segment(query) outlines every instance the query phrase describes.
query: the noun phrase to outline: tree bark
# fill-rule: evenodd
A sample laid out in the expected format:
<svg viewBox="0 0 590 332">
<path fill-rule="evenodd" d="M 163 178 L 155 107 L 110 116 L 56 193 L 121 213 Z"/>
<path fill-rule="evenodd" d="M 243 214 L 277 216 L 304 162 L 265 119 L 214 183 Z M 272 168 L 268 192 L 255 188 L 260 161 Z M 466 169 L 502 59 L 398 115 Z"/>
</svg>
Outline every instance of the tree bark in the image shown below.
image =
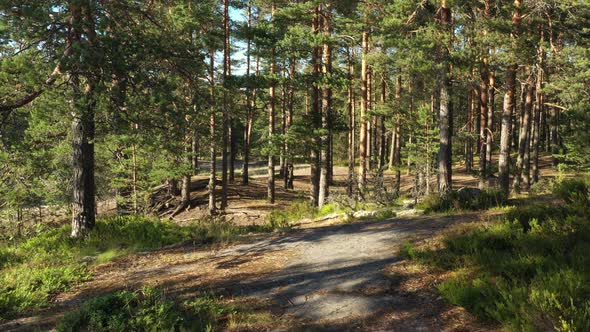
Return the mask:
<svg viewBox="0 0 590 332">
<path fill-rule="evenodd" d="M 452 190 L 452 113 L 450 95 L 451 86 L 450 75 L 449 50 L 447 47 L 450 45 L 442 45 L 441 58 L 443 64 L 440 76 L 440 98 L 439 121 L 440 138 L 439 147 L 439 160 L 438 164 L 439 180 L 439 185 L 438 187 L 440 195 L 445 195 Z M 441 22 L 444 27 L 443 29 L 448 33 L 452 33 L 452 23 L 451 11 L 446 4 L 446 0 L 441 0 Z"/>
<path fill-rule="evenodd" d="M 487 126 L 488 122 L 488 102 L 489 80 L 488 59 L 484 58 L 482 62 L 481 75 L 481 79 L 479 91 L 479 98 L 480 96 L 479 104 L 480 108 L 479 112 L 480 116 L 479 149 L 480 154 L 479 157 L 479 188 L 484 189 L 486 185 L 487 171 L 487 142 L 488 130 Z"/>
<path fill-rule="evenodd" d="M 539 151 L 541 143 L 541 131 L 543 126 L 541 122 L 544 105 L 543 83 L 545 78 L 544 69 L 545 62 L 544 37 L 544 33 L 541 26 L 540 29 L 540 42 L 538 48 L 538 56 L 536 84 L 536 97 L 533 122 L 533 157 L 532 172 L 533 170 L 532 178 L 533 176 L 532 182 L 536 184 L 539 180 Z"/>
<path fill-rule="evenodd" d="M 209 214 L 213 215 L 217 212 L 216 203 L 216 142 L 215 138 L 216 134 L 216 120 L 215 107 L 216 103 L 215 96 L 215 51 L 213 47 L 210 47 L 209 54 L 209 67 L 210 99 L 210 112 L 209 121 L 210 143 L 210 158 L 211 162 L 208 189 L 208 204 Z"/>
<path fill-rule="evenodd" d="M 486 155 L 488 172 L 488 176 L 490 175 L 491 171 L 493 149 L 494 137 L 493 135 L 494 131 L 494 124 L 495 102 L 495 71 L 490 69 L 489 76 L 490 80 L 488 98 L 489 96 L 488 106 L 487 123 L 488 133 L 486 137 Z"/>
<path fill-rule="evenodd" d="M 525 184 L 527 181 L 528 174 L 526 173 L 528 161 L 528 152 L 530 141 L 530 125 L 531 111 L 533 103 L 533 98 L 535 89 L 533 85 L 532 77 L 532 73 L 531 73 L 525 87 L 526 94 L 525 95 L 525 100 L 524 113 L 522 118 L 522 122 L 520 126 L 519 137 L 519 147 L 516 165 L 516 170 L 513 185 L 514 190 L 516 193 L 520 193 L 521 187 L 521 182 L 524 176 Z"/>
<path fill-rule="evenodd" d="M 225 210 L 228 204 L 228 170 L 229 128 L 229 109 L 228 111 L 229 104 L 226 87 L 224 87 L 223 92 L 222 128 L 222 175 L 221 184 L 222 186 L 220 210 Z M 224 86 L 227 81 L 230 69 L 229 40 L 229 0 L 223 0 L 223 7 L 224 11 L 223 20 L 224 35 L 223 50 L 223 78 Z"/>
<path fill-rule="evenodd" d="M 249 181 L 249 170 L 250 152 L 252 128 L 254 113 L 256 106 L 257 90 L 254 88 L 247 92 L 247 116 L 244 134 L 244 148 L 243 157 L 244 157 L 242 169 L 242 185 L 248 185 Z M 248 37 L 246 55 L 246 75 L 250 80 L 251 54 L 251 44 L 252 42 L 250 37 Z M 249 28 L 252 28 L 252 1 L 250 0 L 248 4 L 247 17 L 248 15 L 247 22 Z M 259 55 L 257 55 L 256 62 L 255 77 L 258 77 L 259 73 Z"/>
<path fill-rule="evenodd" d="M 318 201 L 318 206 L 321 208 L 326 202 L 329 192 L 329 184 L 330 184 L 328 171 L 329 165 L 329 121 L 332 105 L 331 95 L 332 93 L 329 81 L 332 71 L 332 50 L 328 40 L 330 38 L 332 31 L 331 13 L 332 9 L 331 5 L 331 1 L 327 1 L 324 6 L 323 16 L 323 32 L 324 36 L 323 53 L 323 65 L 322 70 L 324 85 L 322 89 L 322 102 L 321 121 L 322 133 L 320 139 L 320 179 Z"/>
<path fill-rule="evenodd" d="M 469 135 L 467 139 L 465 144 L 465 148 L 466 172 L 472 172 L 473 166 L 473 141 L 472 136 L 474 133 L 475 125 L 474 127 L 476 101 L 477 97 L 477 93 L 474 89 L 469 91 L 469 108 L 467 126 L 467 130 Z"/>
<path fill-rule="evenodd" d="M 503 104 L 501 132 L 499 162 L 499 181 L 500 187 L 506 197 L 509 195 L 509 183 L 510 161 L 511 143 L 512 121 L 514 110 L 514 105 L 516 82 L 516 73 L 518 69 L 518 64 L 511 64 L 506 71 L 506 91 Z M 512 30 L 511 37 L 513 41 L 512 48 L 516 48 L 516 40 L 521 20 L 520 8 L 521 4 L 521 0 L 514 0 L 514 9 L 512 17 Z"/>
<path fill-rule="evenodd" d="M 296 60 L 293 56 L 290 61 L 289 72 L 290 80 L 289 80 L 288 103 L 287 109 L 286 130 L 287 135 L 293 123 L 293 115 L 295 99 L 295 84 L 296 64 Z M 293 173 L 289 170 L 294 170 L 294 166 L 290 154 L 289 145 L 287 141 L 285 144 L 285 162 L 286 172 L 284 178 L 284 189 L 293 189 Z"/>
<path fill-rule="evenodd" d="M 275 55 L 275 49 L 274 45 L 271 49 L 270 62 L 270 73 L 272 81 L 269 90 L 269 98 L 270 96 L 268 115 L 268 132 L 270 148 L 268 159 L 267 200 L 269 203 L 274 204 L 275 202 L 275 158 L 272 145 L 273 145 L 273 139 L 275 128 L 275 115 L 276 93 L 276 84 L 274 76 L 276 72 Z M 273 0 L 271 11 L 273 23 L 275 18 L 275 4 Z"/>
<path fill-rule="evenodd" d="M 400 193 L 401 183 L 401 120 L 402 116 L 401 111 L 402 84 L 401 71 L 396 78 L 396 95 L 395 95 L 397 107 L 397 112 L 395 125 L 394 132 L 394 155 L 393 162 L 395 171 L 395 175 L 394 192 L 398 194 Z"/>
<path fill-rule="evenodd" d="M 348 122 L 348 167 L 347 190 L 348 197 L 353 197 L 354 188 L 355 146 L 355 128 L 356 124 L 355 117 L 355 103 L 356 105 L 353 83 L 354 85 L 354 69 L 352 47 L 348 47 Z"/>
<path fill-rule="evenodd" d="M 362 48 L 361 71 L 361 94 L 360 117 L 359 150 L 359 163 L 358 184 L 359 196 L 364 197 L 366 187 L 367 175 L 367 142 L 367 110 L 368 105 L 367 84 L 367 59 L 369 48 L 369 31 L 362 31 Z"/>
<path fill-rule="evenodd" d="M 95 226 L 96 210 L 94 166 L 95 113 L 96 101 L 94 91 L 98 78 L 92 73 L 86 75 L 83 89 L 79 89 L 81 85 L 78 74 L 74 73 L 71 78 L 75 90 L 74 94 L 75 104 L 83 102 L 74 115 L 72 126 L 72 144 L 73 178 L 72 226 L 71 237 L 76 238 L 82 237 Z M 71 22 L 73 27 L 69 42 L 71 47 L 75 49 L 81 41 L 82 33 L 86 35 L 90 49 L 95 50 L 98 46 L 94 20 L 90 3 L 86 1 L 70 1 L 70 8 Z M 80 67 L 86 67 L 86 63 L 79 63 Z"/>
<path fill-rule="evenodd" d="M 314 130 L 319 128 L 318 122 L 320 122 L 320 114 L 321 110 L 319 80 L 321 69 L 321 62 L 320 64 L 321 52 L 319 46 L 314 45 L 312 52 L 312 74 L 313 78 L 311 99 L 311 117 L 313 128 Z M 310 176 L 311 182 L 311 206 L 318 206 L 319 199 L 320 173 L 320 152 L 318 148 L 320 145 L 320 139 L 314 134 L 312 137 L 312 146 L 310 150 L 310 168 L 311 172 Z M 314 9 L 314 14 L 312 22 L 312 28 L 314 35 L 319 35 L 320 31 L 320 15 L 321 9 L 319 6 Z"/>
</svg>

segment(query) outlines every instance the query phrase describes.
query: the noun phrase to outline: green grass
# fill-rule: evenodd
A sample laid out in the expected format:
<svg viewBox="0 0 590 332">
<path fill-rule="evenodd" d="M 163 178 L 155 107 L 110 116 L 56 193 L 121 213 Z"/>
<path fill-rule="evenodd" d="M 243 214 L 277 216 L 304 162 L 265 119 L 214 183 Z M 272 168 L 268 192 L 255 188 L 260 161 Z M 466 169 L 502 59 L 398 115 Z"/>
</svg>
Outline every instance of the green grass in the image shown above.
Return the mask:
<svg viewBox="0 0 590 332">
<path fill-rule="evenodd" d="M 238 311 L 236 307 L 226 305 L 215 296 L 207 295 L 176 303 L 167 297 L 165 293 L 155 288 L 148 287 L 137 291 L 121 291 L 97 297 L 85 302 L 79 310 L 66 314 L 57 327 L 57 331 L 167 331 L 210 331 L 217 330 L 219 322 L 225 317 Z"/>
<path fill-rule="evenodd" d="M 404 256 L 443 270 L 452 271 L 453 277 L 437 286 L 440 293 L 451 303 L 464 307 L 483 321 L 501 324 L 506 330 L 523 331 L 550 330 L 565 331 L 590 331 L 590 240 L 590 200 L 586 185 L 564 181 L 555 185 L 554 194 L 566 204 L 532 204 L 514 208 L 503 218 L 490 226 L 483 226 L 467 233 L 450 235 L 444 239 L 442 249 L 419 250 L 409 243 L 405 244 L 401 251 Z"/>
<path fill-rule="evenodd" d="M 278 229 L 291 227 L 294 223 L 303 219 L 310 219 L 319 218 L 334 213 L 345 213 L 351 211 L 351 209 L 334 202 L 326 204 L 320 208 L 314 207 L 307 201 L 295 201 L 284 209 L 273 210 L 267 217 L 267 227 Z"/>
<path fill-rule="evenodd" d="M 25 310 L 47 306 L 54 295 L 67 290 L 73 285 L 89 278 L 89 264 L 97 264 L 107 262 L 118 257 L 141 251 L 156 249 L 169 245 L 185 242 L 196 244 L 206 244 L 230 242 L 240 235 L 252 232 L 270 231 L 274 229 L 271 225 L 239 227 L 229 223 L 216 221 L 197 221 L 187 226 L 180 226 L 171 222 L 140 216 L 125 216 L 98 220 L 95 228 L 82 240 L 70 239 L 70 226 L 47 230 L 27 240 L 17 247 L 6 244 L 0 247 L 0 320 L 7 319 Z"/>
</svg>

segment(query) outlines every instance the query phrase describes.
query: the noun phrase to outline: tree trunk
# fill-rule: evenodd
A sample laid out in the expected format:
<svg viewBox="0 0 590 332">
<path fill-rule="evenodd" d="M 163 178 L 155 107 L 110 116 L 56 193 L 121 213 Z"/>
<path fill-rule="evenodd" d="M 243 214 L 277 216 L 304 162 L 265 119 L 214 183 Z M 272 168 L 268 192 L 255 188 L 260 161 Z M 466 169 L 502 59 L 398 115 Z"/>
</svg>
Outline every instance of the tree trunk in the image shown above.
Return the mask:
<svg viewBox="0 0 590 332">
<path fill-rule="evenodd" d="M 504 96 L 500 144 L 499 165 L 499 181 L 500 187 L 506 197 L 509 195 L 509 184 L 510 162 L 512 123 L 512 119 L 514 111 L 514 105 L 516 82 L 516 76 L 518 64 L 509 65 L 506 71 L 506 92 Z M 521 0 L 514 0 L 514 11 L 512 17 L 512 30 L 511 37 L 513 41 L 512 48 L 516 48 L 516 38 L 518 34 L 521 18 L 520 10 Z"/>
<path fill-rule="evenodd" d="M 256 100 L 256 89 L 248 89 L 246 92 L 246 122 L 244 132 L 243 160 L 242 171 L 242 185 L 248 185 L 249 181 L 249 159 L 253 116 Z M 248 35 L 246 50 L 246 77 L 250 80 L 251 66 L 251 44 L 252 44 L 250 35 Z M 252 28 L 252 0 L 248 1 L 247 14 L 247 24 L 248 28 Z M 257 59 L 256 69 L 256 76 L 258 73 L 258 61 Z"/>
<path fill-rule="evenodd" d="M 94 75 L 89 74 L 81 92 L 75 91 L 74 96 L 76 104 L 83 100 L 85 104 L 80 106 L 73 118 L 72 127 L 73 194 L 72 209 L 72 226 L 71 237 L 76 238 L 82 237 L 95 226 L 96 210 L 94 167 L 95 114 L 96 102 L 94 94 L 96 83 Z M 74 27 L 69 42 L 74 49 L 80 41 L 83 32 L 85 34 L 92 49 L 97 45 L 95 25 L 91 7 L 88 1 L 81 1 L 76 4 L 70 2 L 71 22 Z M 76 87 L 80 87 L 79 75 L 74 73 L 71 77 L 72 82 Z M 80 63 L 81 67 L 87 66 L 85 63 Z M 83 31 L 79 30 L 82 25 Z"/>
<path fill-rule="evenodd" d="M 394 156 L 395 180 L 394 188 L 394 192 L 398 194 L 400 193 L 401 183 L 401 120 L 402 116 L 401 111 L 402 84 L 401 71 L 396 78 L 396 95 L 395 95 L 397 107 L 397 111 L 395 127 L 394 132 L 395 136 L 394 151 L 395 151 Z"/>
<path fill-rule="evenodd" d="M 535 109 L 533 123 L 533 150 L 533 183 L 537 183 L 539 180 L 539 152 L 541 141 L 541 132 L 543 125 L 541 122 L 544 106 L 543 82 L 545 78 L 544 70 L 545 60 L 545 52 L 543 44 L 544 42 L 544 33 L 541 26 L 540 29 L 540 41 L 538 49 L 537 78 L 536 76 L 536 93 L 537 93 L 535 105 Z"/>
<path fill-rule="evenodd" d="M 531 110 L 533 103 L 534 88 L 532 79 L 532 75 L 531 73 L 525 87 L 525 100 L 524 113 L 522 118 L 522 122 L 520 126 L 519 137 L 519 147 L 516 165 L 516 170 L 513 185 L 514 191 L 520 194 L 522 177 L 525 176 L 525 182 L 528 182 L 526 173 L 528 161 L 528 151 L 529 147 Z"/>
<path fill-rule="evenodd" d="M 72 138 L 73 180 L 72 229 L 71 236 L 75 238 L 83 237 L 86 233 L 94 227 L 96 210 L 95 201 L 94 158 L 94 134 L 95 130 L 94 115 L 94 110 L 95 106 L 94 101 L 87 101 L 85 108 L 81 110 L 80 114 L 75 114 L 72 124 Z M 92 92 L 90 92 L 86 97 L 90 97 Z"/>
<path fill-rule="evenodd" d="M 211 162 L 210 167 L 210 172 L 208 188 L 208 207 L 210 215 L 214 215 L 216 212 L 216 151 L 215 132 L 216 128 L 215 99 L 215 79 L 214 75 L 215 71 L 215 51 L 212 46 L 209 51 L 209 61 L 210 59 L 209 67 L 210 97 L 210 118 L 209 122 L 210 136 L 210 158 Z"/>
<path fill-rule="evenodd" d="M 385 119 L 382 114 L 380 117 L 380 137 L 379 162 L 378 166 L 379 170 L 379 175 L 380 173 L 382 177 L 383 170 L 384 171 L 386 155 L 386 134 Z M 381 103 L 383 107 L 385 107 L 386 99 L 387 98 L 386 93 L 386 85 L 385 76 L 383 76 L 381 83 Z"/>
<path fill-rule="evenodd" d="M 276 83 L 273 78 L 269 90 L 269 94 L 270 102 L 269 100 L 268 128 L 269 144 L 273 146 L 273 139 L 275 128 L 275 115 L 276 93 Z M 275 157 L 271 147 L 268 158 L 267 200 L 269 203 L 274 204 L 275 202 Z M 271 49 L 270 62 L 270 75 L 274 77 L 276 71 L 275 56 L 275 49 L 273 45 Z M 275 4 L 273 0 L 271 12 L 273 23 L 275 18 Z"/>
<path fill-rule="evenodd" d="M 322 104 L 321 119 L 322 133 L 320 139 L 320 179 L 318 201 L 318 206 L 321 208 L 326 202 L 329 192 L 329 176 L 328 172 L 329 164 L 329 137 L 328 132 L 329 128 L 329 118 L 332 106 L 331 95 L 331 89 L 329 81 L 332 71 L 332 50 L 328 40 L 331 36 L 331 2 L 328 0 L 324 6 L 323 19 L 323 32 L 325 40 L 323 46 L 323 65 L 322 70 L 324 85 L 322 89 Z"/>
<path fill-rule="evenodd" d="M 191 146 L 191 166 L 193 173 L 193 175 L 198 175 L 199 173 L 199 137 L 195 129 L 192 133 Z M 196 109 L 196 104 L 195 107 Z"/>
<path fill-rule="evenodd" d="M 320 99 L 319 79 L 321 70 L 321 52 L 319 46 L 314 45 L 312 52 L 312 69 L 313 81 L 311 99 L 311 117 L 313 126 L 313 130 L 319 128 L 320 114 L 321 110 Z M 318 148 L 321 144 L 318 137 L 314 134 L 312 138 L 312 146 L 310 150 L 311 188 L 311 202 L 312 206 L 318 206 L 319 199 L 320 171 L 320 152 Z M 312 23 L 312 29 L 315 36 L 319 35 L 320 31 L 320 10 L 319 6 L 314 9 L 314 15 Z"/>
<path fill-rule="evenodd" d="M 368 109 L 367 80 L 367 59 L 369 48 L 369 31 L 363 31 L 362 36 L 362 48 L 361 71 L 361 94 L 360 117 L 359 152 L 359 162 L 358 185 L 359 193 L 361 197 L 364 197 L 366 187 L 367 175 L 367 142 L 367 113 Z"/>
<path fill-rule="evenodd" d="M 450 95 L 451 86 L 450 73 L 449 52 L 448 45 L 443 45 L 441 59 L 443 64 L 440 76 L 440 98 L 439 121 L 440 138 L 438 170 L 439 174 L 439 194 L 445 195 L 452 190 L 452 115 Z M 444 26 L 444 30 L 448 33 L 452 33 L 451 19 L 451 10 L 446 5 L 446 0 L 441 0 L 441 22 Z"/>
<path fill-rule="evenodd" d="M 353 197 L 354 188 L 355 146 L 355 102 L 356 104 L 353 85 L 354 83 L 354 66 L 352 61 L 353 55 L 352 47 L 348 47 L 348 52 L 348 122 L 348 167 L 347 190 L 348 197 Z"/>
<path fill-rule="evenodd" d="M 487 123 L 488 133 L 486 139 L 487 161 L 488 175 L 490 175 L 491 171 L 493 148 L 494 139 L 493 135 L 494 131 L 494 124 L 495 102 L 495 71 L 491 70 L 489 73 L 490 80 L 488 97 L 489 96 L 488 106 Z"/>
<path fill-rule="evenodd" d="M 228 204 L 228 162 L 229 136 L 229 103 L 227 93 L 227 89 L 223 88 L 223 95 L 222 126 L 222 177 L 221 182 L 222 188 L 220 210 L 225 210 Z M 223 18 L 224 36 L 223 49 L 223 82 L 226 83 L 228 78 L 230 68 L 229 45 L 229 0 L 223 0 L 224 15 Z"/>
<path fill-rule="evenodd" d="M 472 136 L 474 133 L 475 110 L 477 94 L 475 90 L 469 90 L 469 108 L 467 125 L 468 137 L 465 144 L 465 155 L 466 164 L 465 166 L 468 173 L 472 172 L 473 166 L 473 141 Z"/>
<path fill-rule="evenodd" d="M 296 63 L 296 59 L 292 57 L 290 64 L 289 74 L 290 78 L 289 84 L 288 99 L 287 115 L 286 124 L 286 134 L 288 134 L 293 122 L 293 115 L 295 99 L 295 85 Z M 286 173 L 284 179 L 284 189 L 293 189 L 293 176 L 292 170 L 294 170 L 294 166 L 291 159 L 289 147 L 288 143 L 286 141 L 285 146 L 285 155 Z"/>
<path fill-rule="evenodd" d="M 488 102 L 489 80 L 488 59 L 484 58 L 482 62 L 481 79 L 479 91 L 479 98 L 480 96 L 479 104 L 480 108 L 479 112 L 480 116 L 479 149 L 479 188 L 484 189 L 486 185 L 487 171 L 487 147 L 486 147 L 488 132 L 487 123 L 488 125 Z"/>
</svg>

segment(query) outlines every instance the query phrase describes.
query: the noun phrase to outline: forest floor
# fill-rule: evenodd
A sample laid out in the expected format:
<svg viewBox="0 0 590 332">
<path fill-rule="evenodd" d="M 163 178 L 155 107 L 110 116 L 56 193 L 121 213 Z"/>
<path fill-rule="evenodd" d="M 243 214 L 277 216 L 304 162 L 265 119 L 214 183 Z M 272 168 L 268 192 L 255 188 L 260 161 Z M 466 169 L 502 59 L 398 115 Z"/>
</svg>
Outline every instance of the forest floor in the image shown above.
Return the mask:
<svg viewBox="0 0 590 332">
<path fill-rule="evenodd" d="M 184 244 L 116 259 L 112 262 L 92 267 L 92 279 L 77 286 L 71 291 L 56 296 L 51 307 L 42 311 L 32 312 L 20 318 L 0 324 L 0 331 L 44 330 L 53 328 L 64 313 L 77 309 L 85 300 L 118 290 L 155 286 L 161 288 L 172 298 L 181 300 L 208 293 L 223 297 L 225 301 L 244 304 L 266 319 L 254 320 L 227 329 L 243 331 L 283 330 L 442 331 L 489 331 L 495 328 L 481 325 L 464 309 L 448 304 L 438 293 L 435 286 L 447 277 L 405 260 L 399 254 L 400 248 L 407 242 L 435 241 L 448 231 L 493 218 L 493 213 L 488 211 L 445 215 L 411 216 L 343 224 L 330 221 L 300 225 L 288 231 L 265 234 L 252 234 L 241 244 L 224 247 L 207 247 Z M 254 177 L 249 186 L 231 185 L 228 219 L 240 224 L 262 223 L 271 210 L 284 208 L 297 199 L 304 199 L 309 187 L 309 169 L 301 167 L 296 170 L 295 192 L 277 189 L 277 202 L 274 206 L 266 202 L 265 178 Z M 191 193 L 193 208 L 178 215 L 175 219 L 180 222 L 197 217 L 204 212 L 205 190 Z M 470 174 L 456 170 L 454 177 L 455 186 L 476 186 L 478 180 Z M 336 190 L 343 190 L 347 168 L 335 167 Z M 412 179 L 404 175 L 402 179 L 402 189 L 411 187 Z"/>
<path fill-rule="evenodd" d="M 207 249 L 187 245 L 134 255 L 92 268 L 93 278 L 70 292 L 58 295 L 52 307 L 45 311 L 0 325 L 0 330 L 22 330 L 47 329 L 53 327 L 64 313 L 79 307 L 84 300 L 121 289 L 136 289 L 146 285 L 160 287 L 171 297 L 181 300 L 207 292 L 223 296 L 228 300 L 249 303 L 256 311 L 271 313 L 272 319 L 235 327 L 235 330 L 326 330 L 343 331 L 347 330 L 438 331 L 446 330 L 461 331 L 491 330 L 478 324 L 465 310 L 448 304 L 438 296 L 435 286 L 445 275 L 436 275 L 402 259 L 398 249 L 407 241 L 423 241 L 431 239 L 444 230 L 479 221 L 490 214 L 467 213 L 450 216 L 420 216 L 332 225 L 320 225 L 267 235 L 264 239 L 225 248 Z"/>
</svg>

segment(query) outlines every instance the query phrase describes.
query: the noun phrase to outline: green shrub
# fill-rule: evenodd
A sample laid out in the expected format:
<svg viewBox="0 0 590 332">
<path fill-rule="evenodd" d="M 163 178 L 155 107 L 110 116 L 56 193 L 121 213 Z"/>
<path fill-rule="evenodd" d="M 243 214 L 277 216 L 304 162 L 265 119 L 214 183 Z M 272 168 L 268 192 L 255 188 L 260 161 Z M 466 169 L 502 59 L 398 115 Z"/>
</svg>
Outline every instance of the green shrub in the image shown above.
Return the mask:
<svg viewBox="0 0 590 332">
<path fill-rule="evenodd" d="M 464 307 L 477 316 L 486 321 L 492 321 L 493 317 L 487 310 L 493 306 L 500 296 L 496 287 L 485 280 L 481 278 L 476 278 L 472 280 L 457 279 L 444 282 L 440 284 L 437 288 L 442 295 L 452 304 Z"/>
<path fill-rule="evenodd" d="M 531 230 L 531 221 L 535 220 L 537 223 L 541 224 L 550 219 L 560 219 L 564 218 L 568 211 L 564 208 L 559 206 L 553 206 L 542 203 L 530 203 L 527 205 L 521 206 L 515 209 L 510 210 L 506 215 L 505 219 L 508 221 L 515 221 L 521 224 L 525 231 Z"/>
<path fill-rule="evenodd" d="M 562 199 L 569 204 L 576 202 L 583 204 L 589 203 L 590 198 L 588 184 L 584 180 L 578 179 L 569 179 L 556 182 L 553 189 L 553 193 L 558 197 Z"/>
<path fill-rule="evenodd" d="M 464 307 L 482 320 L 501 323 L 507 330 L 527 331 L 546 330 L 569 331 L 586 331 L 590 329 L 590 258 L 588 254 L 590 247 L 590 223 L 587 216 L 590 212 L 590 206 L 577 204 L 573 200 L 566 206 L 553 206 L 547 203 L 526 205 L 516 208 L 492 226 L 484 226 L 466 234 L 449 235 L 444 241 L 444 248 L 436 250 L 417 250 L 408 244 L 402 250 L 403 255 L 432 266 L 458 272 L 454 277 L 440 284 L 437 288 L 449 302 Z"/>
<path fill-rule="evenodd" d="M 429 213 L 442 212 L 450 210 L 453 208 L 453 197 L 454 193 L 450 193 L 442 196 L 438 194 L 431 194 L 425 197 L 422 201 L 417 204 L 418 209 L 424 210 L 424 213 Z"/>
<path fill-rule="evenodd" d="M 498 206 L 502 206 L 506 204 L 507 200 L 502 191 L 497 189 L 489 189 L 481 191 L 481 194 L 472 196 L 460 195 L 456 190 L 445 195 L 433 194 L 425 197 L 416 207 L 423 210 L 427 213 L 431 213 L 452 211 L 465 210 L 480 210 L 487 209 Z"/>
<path fill-rule="evenodd" d="M 407 241 L 405 241 L 402 246 L 400 250 L 400 256 L 403 258 L 416 259 L 418 258 L 417 253 L 417 251 L 415 247 L 411 242 Z"/>
<path fill-rule="evenodd" d="M 57 326 L 58 331 L 171 331 L 179 330 L 208 331 L 213 330 L 221 316 L 234 312 L 235 310 L 222 305 L 214 297 L 208 296 L 187 301 L 179 305 L 166 298 L 166 294 L 157 289 L 149 287 L 134 292 L 128 291 L 122 291 L 94 298 L 84 303 L 78 311 L 67 313 Z"/>
<path fill-rule="evenodd" d="M 270 228 L 275 229 L 287 228 L 291 226 L 291 223 L 302 219 L 309 218 L 314 218 L 318 212 L 317 209 L 307 202 L 305 201 L 296 201 L 288 206 L 286 209 L 278 210 L 274 210 L 269 214 L 267 218 L 267 222 Z"/>
</svg>

